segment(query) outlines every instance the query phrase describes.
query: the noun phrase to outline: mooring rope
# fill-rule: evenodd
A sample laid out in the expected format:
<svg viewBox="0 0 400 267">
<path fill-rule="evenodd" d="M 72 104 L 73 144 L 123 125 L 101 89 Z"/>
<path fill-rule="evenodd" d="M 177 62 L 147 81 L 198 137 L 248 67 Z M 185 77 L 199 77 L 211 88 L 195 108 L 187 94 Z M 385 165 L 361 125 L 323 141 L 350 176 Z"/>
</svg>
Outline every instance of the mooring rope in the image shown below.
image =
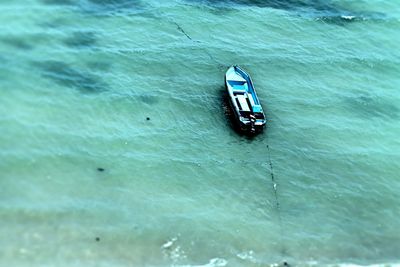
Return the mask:
<svg viewBox="0 0 400 267">
<path fill-rule="evenodd" d="M 268 161 L 270 169 L 269 168 L 272 183 L 273 191 L 275 202 L 275 207 L 278 221 L 279 229 L 279 242 L 282 255 L 285 256 L 286 254 L 286 250 L 284 244 L 283 238 L 284 234 L 282 218 L 281 213 L 281 207 L 278 194 L 278 183 L 275 177 L 272 160 L 271 157 L 271 153 L 269 143 L 269 139 L 267 135 L 267 143 Z"/>
<path fill-rule="evenodd" d="M 179 24 L 174 21 L 171 23 L 174 23 L 177 27 L 178 30 L 186 36 L 189 40 L 193 41 L 193 40 L 186 32 Z"/>
<path fill-rule="evenodd" d="M 178 30 L 179 31 L 188 39 L 193 42 L 199 44 L 204 44 L 202 41 L 194 39 L 182 28 L 182 26 L 175 21 L 174 20 L 170 20 L 170 22 L 176 26 Z M 223 64 L 217 60 L 215 58 L 208 50 L 205 45 L 200 46 L 200 47 L 208 56 L 212 61 L 218 65 L 218 69 L 224 68 L 228 68 L 229 66 L 230 65 Z"/>
</svg>

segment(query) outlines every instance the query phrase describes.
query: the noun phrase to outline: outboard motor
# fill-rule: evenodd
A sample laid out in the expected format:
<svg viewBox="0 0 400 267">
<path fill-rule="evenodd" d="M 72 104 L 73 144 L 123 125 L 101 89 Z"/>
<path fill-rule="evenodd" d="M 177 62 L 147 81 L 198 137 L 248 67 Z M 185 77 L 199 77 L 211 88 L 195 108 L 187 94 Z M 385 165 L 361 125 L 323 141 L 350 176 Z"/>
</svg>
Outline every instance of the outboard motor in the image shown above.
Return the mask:
<svg viewBox="0 0 400 267">
<path fill-rule="evenodd" d="M 250 120 L 251 130 L 250 128 L 251 133 L 255 133 L 255 125 L 256 119 L 254 115 L 252 113 L 250 116 Z"/>
</svg>

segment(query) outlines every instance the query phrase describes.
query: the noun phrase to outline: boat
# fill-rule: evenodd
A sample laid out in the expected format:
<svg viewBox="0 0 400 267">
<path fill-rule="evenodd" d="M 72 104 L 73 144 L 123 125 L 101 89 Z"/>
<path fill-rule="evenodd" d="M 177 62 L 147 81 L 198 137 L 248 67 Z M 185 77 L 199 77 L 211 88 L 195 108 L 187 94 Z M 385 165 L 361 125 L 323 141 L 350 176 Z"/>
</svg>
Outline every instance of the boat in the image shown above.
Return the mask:
<svg viewBox="0 0 400 267">
<path fill-rule="evenodd" d="M 260 102 L 257 96 L 253 83 L 249 74 L 248 74 L 238 66 L 234 65 L 228 69 L 225 75 L 225 86 L 229 96 L 229 101 L 235 117 L 235 120 L 239 127 L 240 131 L 253 134 L 263 131 L 266 124 L 266 119 Z"/>
</svg>

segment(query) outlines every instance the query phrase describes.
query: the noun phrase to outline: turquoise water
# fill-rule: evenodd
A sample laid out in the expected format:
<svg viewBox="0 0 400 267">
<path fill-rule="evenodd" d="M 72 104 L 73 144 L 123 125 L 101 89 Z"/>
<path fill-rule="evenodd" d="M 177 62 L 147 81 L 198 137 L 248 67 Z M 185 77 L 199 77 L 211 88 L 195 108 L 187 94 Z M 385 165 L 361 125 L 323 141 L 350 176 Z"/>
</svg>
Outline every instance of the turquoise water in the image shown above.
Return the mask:
<svg viewBox="0 0 400 267">
<path fill-rule="evenodd" d="M 248 0 L 216 1 L 175 0 L 167 1 L 89 0 L 16 0 L 0 2 L 0 266 L 283 266 L 284 260 L 292 266 L 380 265 L 397 266 L 400 260 L 400 142 L 398 138 L 400 134 L 400 4 L 396 1 L 252 1 Z M 224 73 L 231 64 L 238 64 L 251 74 L 268 119 L 266 132 L 252 139 L 235 133 L 227 117 L 222 94 Z"/>
</svg>

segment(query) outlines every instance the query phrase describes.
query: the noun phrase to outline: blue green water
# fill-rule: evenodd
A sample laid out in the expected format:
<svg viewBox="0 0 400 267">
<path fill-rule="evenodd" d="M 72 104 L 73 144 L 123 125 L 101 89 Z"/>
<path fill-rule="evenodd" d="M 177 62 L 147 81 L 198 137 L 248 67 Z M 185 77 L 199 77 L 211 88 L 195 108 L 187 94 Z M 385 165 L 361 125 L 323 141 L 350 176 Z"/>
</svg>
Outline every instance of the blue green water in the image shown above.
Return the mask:
<svg viewBox="0 0 400 267">
<path fill-rule="evenodd" d="M 0 266 L 283 266 L 284 260 L 292 266 L 378 265 L 395 266 L 400 264 L 400 51 L 400 1 L 357 1 L 234 0 L 229 1 L 203 0 L 140 1 L 116 0 L 15 0 L 0 3 Z M 238 64 L 251 74 L 268 119 L 267 131 L 252 139 L 236 134 L 228 120 L 223 99 L 224 72 L 232 64 Z"/>
</svg>

